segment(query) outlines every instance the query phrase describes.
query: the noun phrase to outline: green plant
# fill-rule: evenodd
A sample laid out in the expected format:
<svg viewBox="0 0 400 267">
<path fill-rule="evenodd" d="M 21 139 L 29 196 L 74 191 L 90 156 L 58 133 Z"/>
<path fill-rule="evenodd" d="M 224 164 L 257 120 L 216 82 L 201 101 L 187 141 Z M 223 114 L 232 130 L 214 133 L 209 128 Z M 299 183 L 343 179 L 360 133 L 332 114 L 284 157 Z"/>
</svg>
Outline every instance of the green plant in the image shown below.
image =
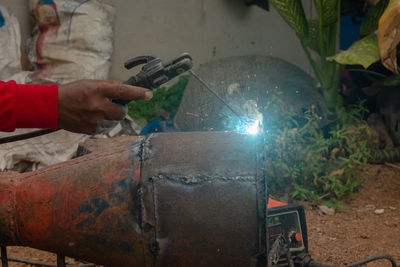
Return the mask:
<svg viewBox="0 0 400 267">
<path fill-rule="evenodd" d="M 158 113 L 156 109 L 161 109 L 169 114 L 176 112 L 178 108 L 185 88 L 188 82 L 188 76 L 183 75 L 179 77 L 178 82 L 168 88 L 164 87 L 159 88 L 154 91 L 152 99 L 147 101 L 138 101 L 132 102 L 128 104 L 128 113 L 132 118 L 138 122 L 143 126 L 147 123 L 153 120 L 162 119 L 166 119 Z"/>
<path fill-rule="evenodd" d="M 316 116 L 312 110 L 304 114 L 305 124 L 300 125 L 297 118 L 293 112 L 289 112 L 280 100 L 279 106 L 275 106 L 277 119 L 282 124 L 274 125 L 271 121 L 269 126 L 267 146 L 267 173 L 270 189 L 278 190 L 289 186 L 293 189 L 290 196 L 314 202 L 323 202 L 331 207 L 342 208 L 341 199 L 346 196 L 352 194 L 362 182 L 359 178 L 357 172 L 357 167 L 365 164 L 369 156 L 366 138 L 369 133 L 365 123 L 361 121 L 362 113 L 366 112 L 362 105 L 345 110 L 339 88 L 341 73 L 345 65 L 362 65 L 365 69 L 380 59 L 383 65 L 394 73 L 398 75 L 397 58 L 397 47 L 400 41 L 400 0 L 381 0 L 368 14 L 362 22 L 360 34 L 362 38 L 352 44 L 349 49 L 338 54 L 336 46 L 338 25 L 340 17 L 340 0 L 316 0 L 312 1 L 316 8 L 318 15 L 317 19 L 307 19 L 304 12 L 302 2 L 298 0 L 270 0 L 270 2 L 290 27 L 294 29 L 298 37 L 317 79 L 320 84 L 319 90 L 326 103 L 328 119 L 332 122 L 328 133 L 324 133 L 319 127 Z M 388 76 L 366 70 L 360 70 L 369 75 L 370 80 L 382 82 L 387 85 L 400 84 L 399 76 Z M 378 28 L 378 38 L 372 33 Z M 349 127 L 348 122 L 352 123 L 355 127 Z"/>
<path fill-rule="evenodd" d="M 302 119 L 305 123 L 301 125 L 297 114 L 293 112 L 280 100 L 267 107 L 272 114 L 280 119 L 273 122 L 265 121 L 268 130 L 266 134 L 266 155 L 268 184 L 271 192 L 278 192 L 286 188 L 291 188 L 291 197 L 318 203 L 324 202 L 328 205 L 337 208 L 341 208 L 341 200 L 345 197 L 352 194 L 362 183 L 357 172 L 357 166 L 361 166 L 367 162 L 368 152 L 364 136 L 368 135 L 368 130 L 366 126 L 354 128 L 349 126 L 343 127 L 338 125 L 327 134 L 320 129 L 318 116 L 311 110 L 305 112 Z M 351 115 L 354 121 L 360 117 L 365 110 L 361 106 L 352 108 Z M 364 125 L 359 119 L 360 125 Z M 279 120 L 279 124 L 274 123 Z"/>
<path fill-rule="evenodd" d="M 345 114 L 342 97 L 339 93 L 339 89 L 340 75 L 343 67 L 337 63 L 327 60 L 327 58 L 336 54 L 337 33 L 340 13 L 340 0 L 315 0 L 314 3 L 318 12 L 318 19 L 307 20 L 301 1 L 297 0 L 270 0 L 270 2 L 290 27 L 294 29 L 298 37 L 316 77 L 320 84 L 321 93 L 325 100 L 327 109 L 328 118 L 334 120 L 338 118 L 342 118 Z"/>
<path fill-rule="evenodd" d="M 374 63 L 380 60 L 383 65 L 394 74 L 390 75 L 374 72 L 370 70 L 364 70 L 348 68 L 349 71 L 354 71 L 363 72 L 365 77 L 377 83 L 391 86 L 400 84 L 399 73 L 399 69 L 397 63 L 398 59 L 397 52 L 399 50 L 400 34 L 400 26 L 398 22 L 400 18 L 400 0 L 380 0 L 366 15 L 362 22 L 360 30 L 360 35 L 361 39 L 353 43 L 349 49 L 327 59 L 333 60 L 341 64 L 350 65 L 361 65 L 366 69 Z"/>
<path fill-rule="evenodd" d="M 398 21 L 400 18 L 400 0 L 382 0 L 371 10 L 363 21 L 361 27 L 361 34 L 364 38 L 356 42 L 346 51 L 337 55 L 337 40 L 338 26 L 340 18 L 340 0 L 316 0 L 312 1 L 316 8 L 318 15 L 318 19 L 311 19 L 307 20 L 301 0 L 270 0 L 270 2 L 290 27 L 294 29 L 299 39 L 316 77 L 320 84 L 321 93 L 325 100 L 327 109 L 328 118 L 334 121 L 338 119 L 343 122 L 346 122 L 348 118 L 348 113 L 343 106 L 343 99 L 339 92 L 340 75 L 345 64 L 361 64 L 366 68 L 381 58 L 383 65 L 395 73 L 398 73 L 397 66 L 396 47 L 400 41 L 400 33 Z M 379 26 L 378 39 L 372 34 Z"/>
</svg>

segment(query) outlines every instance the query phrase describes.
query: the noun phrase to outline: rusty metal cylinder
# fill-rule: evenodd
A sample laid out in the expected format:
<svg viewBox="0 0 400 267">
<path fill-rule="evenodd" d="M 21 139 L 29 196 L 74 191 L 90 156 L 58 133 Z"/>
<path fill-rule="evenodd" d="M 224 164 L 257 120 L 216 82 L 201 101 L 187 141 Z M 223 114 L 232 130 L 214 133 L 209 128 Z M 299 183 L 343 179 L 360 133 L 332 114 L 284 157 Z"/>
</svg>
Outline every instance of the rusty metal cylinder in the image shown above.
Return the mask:
<svg viewBox="0 0 400 267">
<path fill-rule="evenodd" d="M 156 133 L 92 154 L 30 173 L 4 176 L 0 181 L 0 244 L 28 246 L 108 266 L 265 266 L 266 237 L 265 186 L 260 157 L 257 137 L 226 132 Z"/>
</svg>

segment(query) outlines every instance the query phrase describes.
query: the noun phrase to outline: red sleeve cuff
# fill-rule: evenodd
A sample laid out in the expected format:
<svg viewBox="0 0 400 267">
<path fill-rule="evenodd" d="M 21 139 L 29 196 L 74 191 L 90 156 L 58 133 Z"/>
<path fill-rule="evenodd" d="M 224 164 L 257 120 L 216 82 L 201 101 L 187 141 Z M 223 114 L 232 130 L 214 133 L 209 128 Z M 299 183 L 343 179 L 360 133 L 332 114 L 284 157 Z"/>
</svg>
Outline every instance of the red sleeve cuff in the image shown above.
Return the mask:
<svg viewBox="0 0 400 267">
<path fill-rule="evenodd" d="M 16 120 L 16 128 L 31 128 L 56 129 L 58 128 L 58 88 L 57 84 L 49 85 L 28 85 L 20 84 L 16 86 L 16 108 L 15 112 Z"/>
<path fill-rule="evenodd" d="M 0 82 L 0 130 L 10 132 L 14 131 L 16 127 L 15 117 L 16 95 L 16 86 L 14 81 L 6 82 Z"/>
</svg>

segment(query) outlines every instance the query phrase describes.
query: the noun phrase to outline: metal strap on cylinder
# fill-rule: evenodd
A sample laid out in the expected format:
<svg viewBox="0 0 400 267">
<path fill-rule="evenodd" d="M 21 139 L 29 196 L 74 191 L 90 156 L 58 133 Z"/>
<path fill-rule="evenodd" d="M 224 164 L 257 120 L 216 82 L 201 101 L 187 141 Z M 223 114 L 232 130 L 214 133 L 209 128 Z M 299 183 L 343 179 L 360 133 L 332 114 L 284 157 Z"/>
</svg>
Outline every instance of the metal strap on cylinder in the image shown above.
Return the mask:
<svg viewBox="0 0 400 267">
<path fill-rule="evenodd" d="M 258 225 L 259 237 L 259 252 L 260 256 L 259 261 L 260 266 L 267 266 L 267 254 L 269 250 L 269 245 L 268 240 L 269 240 L 267 228 L 268 226 L 267 214 L 268 198 L 268 191 L 266 178 L 265 165 L 265 139 L 264 134 L 259 134 L 256 138 L 255 146 L 256 146 L 256 173 L 257 197 L 258 209 L 259 227 Z M 261 133 L 265 133 L 262 127 L 261 128 Z"/>
<path fill-rule="evenodd" d="M 2 267 L 8 267 L 8 263 L 7 250 L 6 246 L 1 246 L 1 255 Z"/>
<path fill-rule="evenodd" d="M 66 267 L 65 256 L 63 254 L 59 253 L 57 253 L 57 267 Z"/>
</svg>

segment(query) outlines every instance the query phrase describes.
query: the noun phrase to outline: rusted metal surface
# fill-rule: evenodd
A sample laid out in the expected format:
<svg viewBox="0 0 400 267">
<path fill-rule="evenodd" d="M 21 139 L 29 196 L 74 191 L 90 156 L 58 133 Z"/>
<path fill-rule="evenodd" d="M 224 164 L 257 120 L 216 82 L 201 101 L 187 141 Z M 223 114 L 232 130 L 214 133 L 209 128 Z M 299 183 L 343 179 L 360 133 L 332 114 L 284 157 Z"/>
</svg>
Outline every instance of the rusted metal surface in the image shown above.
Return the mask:
<svg viewBox="0 0 400 267">
<path fill-rule="evenodd" d="M 92 262 L 115 266 L 154 266 L 153 257 L 147 247 L 148 240 L 152 238 L 152 234 L 142 231 L 139 217 L 133 200 L 139 190 L 140 178 L 140 162 L 132 150 L 132 146 L 138 146 L 141 142 L 134 144 L 119 146 L 102 153 L 93 154 L 34 172 L 22 175 L 12 179 L 0 179 L 0 186 L 0 223 L 0 241 L 4 245 L 24 245 L 87 260 Z"/>
<path fill-rule="evenodd" d="M 257 152 L 257 139 L 253 136 L 230 133 L 203 132 L 199 133 L 169 133 L 153 134 L 99 153 L 90 154 L 74 160 L 27 174 L 0 179 L 0 244 L 5 245 L 25 245 L 109 266 L 265 266 L 265 207 L 259 205 L 265 197 L 264 185 L 260 175 Z"/>
</svg>

